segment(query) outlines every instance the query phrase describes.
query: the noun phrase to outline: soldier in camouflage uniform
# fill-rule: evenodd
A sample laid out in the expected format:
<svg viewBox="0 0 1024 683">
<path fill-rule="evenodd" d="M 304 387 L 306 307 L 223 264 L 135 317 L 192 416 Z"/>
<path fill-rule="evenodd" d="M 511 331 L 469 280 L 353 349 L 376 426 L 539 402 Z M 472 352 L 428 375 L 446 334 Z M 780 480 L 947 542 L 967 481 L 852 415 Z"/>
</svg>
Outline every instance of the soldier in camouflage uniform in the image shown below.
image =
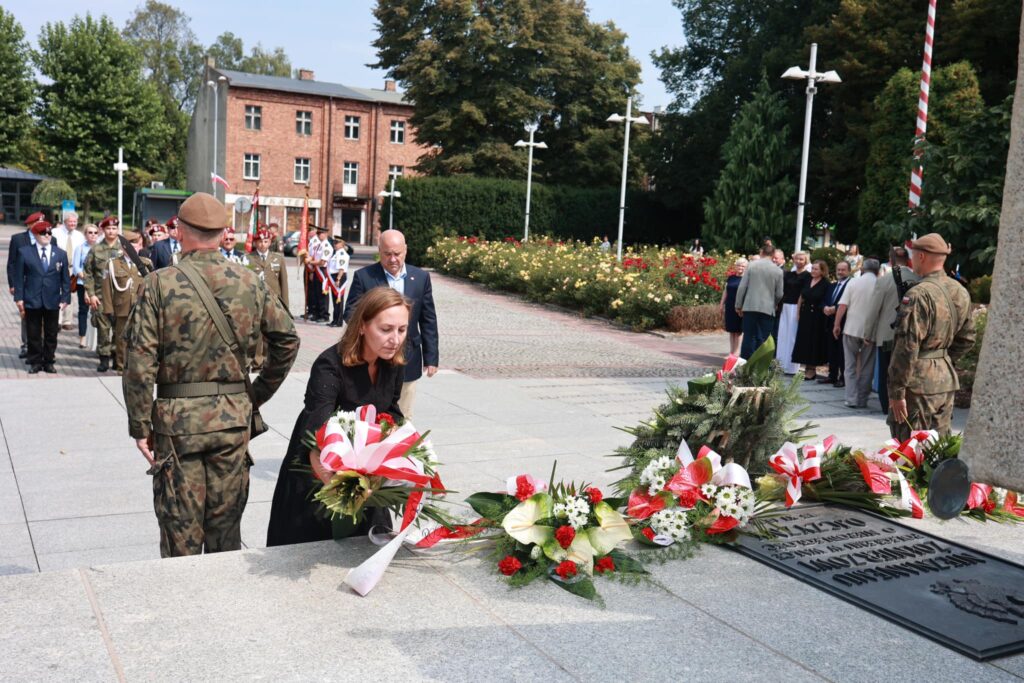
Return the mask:
<svg viewBox="0 0 1024 683">
<path fill-rule="evenodd" d="M 271 245 L 272 239 L 270 232 L 266 228 L 262 228 L 256 233 L 255 249 L 249 256 L 249 266 L 259 277 L 263 281 L 270 293 L 280 299 L 286 310 L 289 310 L 289 300 L 287 274 L 285 259 L 282 254 L 274 252 Z M 260 370 L 265 359 L 265 351 L 264 344 L 261 337 L 253 363 L 253 370 Z"/>
<path fill-rule="evenodd" d="M 92 324 L 97 330 L 97 351 L 100 361 L 96 371 L 105 373 L 110 367 L 111 358 L 114 352 L 114 339 L 115 317 L 109 294 L 104 298 L 105 280 L 110 276 L 110 260 L 123 260 L 124 254 L 119 238 L 120 228 L 118 219 L 114 216 L 108 216 L 99 223 L 105 238 L 91 248 L 84 264 L 84 275 L 86 294 L 86 301 L 92 311 Z"/>
<path fill-rule="evenodd" d="M 889 402 L 888 424 L 893 437 L 902 441 L 908 438 L 913 429 L 936 429 L 942 436 L 950 433 L 954 394 L 960 385 L 953 364 L 974 346 L 975 330 L 971 314 L 970 297 L 961 285 L 945 275 L 943 267 L 950 248 L 939 234 L 931 233 L 913 242 L 913 271 L 922 279 L 908 291 L 901 301 L 888 378 Z"/>
<path fill-rule="evenodd" d="M 225 221 L 224 206 L 208 193 L 196 193 L 181 206 L 179 217 L 183 247 L 181 264 L 154 271 L 144 279 L 143 289 L 129 319 L 126 335 L 128 357 L 122 383 L 131 437 L 152 468 L 155 509 L 161 533 L 161 555 L 165 557 L 240 549 L 240 522 L 248 494 L 250 458 L 248 454 L 249 430 L 253 407 L 244 382 L 246 369 L 261 335 L 266 339 L 267 361 L 252 387 L 257 407 L 270 398 L 284 380 L 298 352 L 299 340 L 290 316 L 278 298 L 271 295 L 255 273 L 241 265 L 227 261 L 217 249 Z M 223 311 L 241 347 L 242 363 L 223 340 L 202 301 L 180 268 L 187 264 L 197 269 Z M 153 400 L 153 383 L 157 385 L 157 398 Z"/>
</svg>

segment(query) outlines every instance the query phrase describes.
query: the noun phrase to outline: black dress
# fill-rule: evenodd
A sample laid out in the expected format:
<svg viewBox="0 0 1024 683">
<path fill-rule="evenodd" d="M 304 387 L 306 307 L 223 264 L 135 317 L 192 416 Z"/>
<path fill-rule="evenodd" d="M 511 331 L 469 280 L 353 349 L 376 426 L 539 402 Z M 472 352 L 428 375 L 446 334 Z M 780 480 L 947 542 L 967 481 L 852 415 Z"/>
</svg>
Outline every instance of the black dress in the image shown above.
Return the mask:
<svg viewBox="0 0 1024 683">
<path fill-rule="evenodd" d="M 323 352 L 313 364 L 306 389 L 303 409 L 297 418 L 275 488 L 267 534 L 267 547 L 332 539 L 332 524 L 319 503 L 310 498 L 318 482 L 309 470 L 309 448 L 303 443 L 305 435 L 318 429 L 337 410 L 352 411 L 362 405 L 373 404 L 378 412 L 386 412 L 398 418 L 402 415 L 398 405 L 405 368 L 378 361 L 377 383 L 371 383 L 367 364 L 349 367 L 342 364 L 337 346 L 332 346 Z M 360 524 L 352 531 L 353 535 L 365 534 L 374 525 L 390 526 L 390 515 L 386 510 L 366 507 Z"/>
<path fill-rule="evenodd" d="M 828 364 L 829 342 L 831 336 L 831 331 L 828 326 L 828 320 L 823 311 L 830 288 L 830 283 L 822 277 L 815 286 L 808 280 L 801 293 L 801 302 L 797 334 L 792 356 L 792 362 L 814 367 Z"/>
<path fill-rule="evenodd" d="M 742 279 L 740 275 L 730 275 L 727 280 L 726 287 L 726 295 L 724 307 L 724 326 L 726 331 L 732 333 L 742 333 L 742 318 L 735 312 L 735 304 L 739 285 Z"/>
</svg>

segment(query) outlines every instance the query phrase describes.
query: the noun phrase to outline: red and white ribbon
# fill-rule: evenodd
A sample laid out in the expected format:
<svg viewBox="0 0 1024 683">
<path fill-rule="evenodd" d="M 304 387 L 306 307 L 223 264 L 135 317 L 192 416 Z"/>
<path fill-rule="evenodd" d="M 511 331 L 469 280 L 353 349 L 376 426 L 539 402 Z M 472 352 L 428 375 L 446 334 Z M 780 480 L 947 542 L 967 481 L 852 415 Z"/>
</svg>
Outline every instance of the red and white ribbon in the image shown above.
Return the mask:
<svg viewBox="0 0 1024 683">
<path fill-rule="evenodd" d="M 787 477 L 786 500 L 786 507 L 790 507 L 800 500 L 802 493 L 802 482 L 810 482 L 821 478 L 821 457 L 827 450 L 825 444 L 818 444 L 804 448 L 804 458 L 801 459 L 796 445 L 790 442 L 786 442 L 777 453 L 769 458 L 769 464 L 777 472 Z M 834 445 L 834 438 L 830 437 L 830 443 Z"/>
<path fill-rule="evenodd" d="M 918 145 L 925 137 L 927 126 L 928 106 L 936 15 L 937 0 L 930 0 L 928 10 L 922 69 L 915 135 L 915 155 L 917 162 L 913 167 L 911 176 L 908 203 L 910 209 L 915 209 L 920 205 L 923 179 L 923 168 L 920 162 L 922 152 Z"/>
<path fill-rule="evenodd" d="M 721 381 L 726 373 L 727 375 L 745 364 L 746 360 L 733 354 L 730 354 L 723 363 L 723 367 L 716 373 L 716 378 Z"/>
<path fill-rule="evenodd" d="M 898 465 L 902 465 L 915 469 L 921 466 L 924 460 L 924 448 L 930 443 L 938 439 L 938 432 L 934 430 L 919 430 L 912 433 L 909 439 L 901 443 L 893 438 L 887 440 L 878 454 L 886 456 Z"/>
</svg>

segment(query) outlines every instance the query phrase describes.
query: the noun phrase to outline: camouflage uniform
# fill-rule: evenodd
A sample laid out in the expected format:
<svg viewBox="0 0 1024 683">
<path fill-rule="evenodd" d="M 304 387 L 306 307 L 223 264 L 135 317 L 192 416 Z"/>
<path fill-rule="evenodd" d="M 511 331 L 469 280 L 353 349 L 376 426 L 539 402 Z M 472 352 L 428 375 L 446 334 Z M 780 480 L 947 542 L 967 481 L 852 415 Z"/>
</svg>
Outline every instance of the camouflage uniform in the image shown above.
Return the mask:
<svg viewBox="0 0 1024 683">
<path fill-rule="evenodd" d="M 254 250 L 250 255 L 249 266 L 259 277 L 263 281 L 270 293 L 280 299 L 286 310 L 289 309 L 288 287 L 286 265 L 284 256 L 271 250 L 267 254 L 266 258 L 262 257 L 259 252 Z M 261 336 L 253 363 L 253 369 L 260 369 L 265 359 L 265 346 Z"/>
<path fill-rule="evenodd" d="M 84 266 L 84 281 L 87 295 L 99 297 L 102 305 L 92 313 L 92 322 L 97 331 L 97 352 L 101 359 L 112 356 L 114 349 L 113 331 L 115 324 L 113 310 L 109 295 L 105 295 L 106 286 L 104 281 L 110 276 L 109 263 L 111 259 L 122 260 L 124 255 L 120 241 L 116 241 L 111 245 L 104 240 L 97 243 L 89 251 Z"/>
<path fill-rule="evenodd" d="M 149 273 L 127 324 L 127 364 L 122 379 L 131 437 L 138 439 L 152 437 L 155 463 L 152 467 L 155 509 L 161 532 L 162 557 L 240 549 L 240 522 L 248 494 L 248 471 L 253 462 L 248 454 L 249 428 L 252 406 L 244 387 L 243 370 L 217 330 L 194 289 L 176 266 Z M 259 405 L 268 400 L 282 383 L 297 355 L 299 342 L 292 320 L 277 297 L 271 296 L 256 274 L 241 265 L 226 261 L 217 249 L 193 251 L 182 255 L 182 260 L 195 265 L 224 311 L 247 358 L 251 358 L 261 334 L 268 342 L 268 361 L 252 387 Z M 161 398 L 161 388 L 200 387 L 197 383 L 217 383 L 219 395 L 200 392 L 189 398 Z M 153 383 L 158 384 L 156 401 L 153 397 Z"/>
<path fill-rule="evenodd" d="M 960 385 L 953 364 L 974 346 L 975 332 L 970 309 L 970 297 L 960 284 L 939 271 L 922 278 L 902 300 L 888 375 L 889 400 L 906 399 L 909 423 L 896 423 L 890 409 L 888 422 L 892 436 L 901 440 L 909 438 L 911 429 L 936 429 L 942 436 L 950 433 L 954 394 Z"/>
</svg>

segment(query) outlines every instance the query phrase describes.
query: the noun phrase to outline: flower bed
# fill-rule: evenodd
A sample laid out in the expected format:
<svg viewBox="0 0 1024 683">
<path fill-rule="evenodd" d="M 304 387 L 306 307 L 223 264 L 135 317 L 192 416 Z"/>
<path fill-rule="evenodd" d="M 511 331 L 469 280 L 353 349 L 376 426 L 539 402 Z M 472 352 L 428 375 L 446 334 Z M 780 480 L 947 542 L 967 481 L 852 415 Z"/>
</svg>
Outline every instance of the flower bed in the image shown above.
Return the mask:
<svg viewBox="0 0 1024 683">
<path fill-rule="evenodd" d="M 722 258 L 691 256 L 673 248 L 628 249 L 619 264 L 613 252 L 601 250 L 597 245 L 571 241 L 555 241 L 541 237 L 524 244 L 512 238 L 501 241 L 489 241 L 472 237 L 450 237 L 441 239 L 428 249 L 428 263 L 441 272 L 468 278 L 493 288 L 520 294 L 534 301 L 556 304 L 581 311 L 585 315 L 604 315 L 637 329 L 666 327 L 672 308 L 717 304 L 721 297 L 721 289 L 732 255 L 728 254 Z"/>
</svg>

